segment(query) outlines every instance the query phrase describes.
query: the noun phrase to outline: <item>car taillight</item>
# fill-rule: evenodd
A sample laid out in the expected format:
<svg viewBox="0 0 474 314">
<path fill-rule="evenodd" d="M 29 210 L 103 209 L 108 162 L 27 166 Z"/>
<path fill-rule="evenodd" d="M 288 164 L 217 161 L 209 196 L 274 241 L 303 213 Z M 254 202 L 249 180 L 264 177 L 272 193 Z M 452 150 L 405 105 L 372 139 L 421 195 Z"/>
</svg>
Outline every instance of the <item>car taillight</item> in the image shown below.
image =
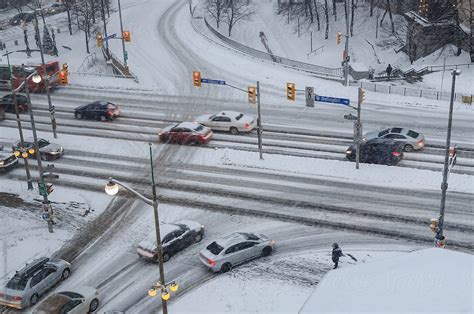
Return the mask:
<svg viewBox="0 0 474 314">
<path fill-rule="evenodd" d="M 424 140 L 421 140 L 416 143 L 420 146 L 424 146 Z"/>
<path fill-rule="evenodd" d="M 395 151 L 391 153 L 393 154 L 392 155 L 396 157 L 398 157 L 402 154 L 399 152 Z"/>
<path fill-rule="evenodd" d="M 13 295 L 12 300 L 18 301 L 22 300 L 22 297 L 20 296 L 14 296 Z"/>
<path fill-rule="evenodd" d="M 112 110 L 108 110 L 107 113 L 107 115 L 112 116 L 113 114 Z"/>
<path fill-rule="evenodd" d="M 215 266 L 215 261 L 212 260 L 208 258 L 207 261 L 208 262 L 210 266 Z"/>
<path fill-rule="evenodd" d="M 249 123 L 245 123 L 244 126 L 244 128 L 249 128 L 250 126 L 250 124 Z"/>
</svg>

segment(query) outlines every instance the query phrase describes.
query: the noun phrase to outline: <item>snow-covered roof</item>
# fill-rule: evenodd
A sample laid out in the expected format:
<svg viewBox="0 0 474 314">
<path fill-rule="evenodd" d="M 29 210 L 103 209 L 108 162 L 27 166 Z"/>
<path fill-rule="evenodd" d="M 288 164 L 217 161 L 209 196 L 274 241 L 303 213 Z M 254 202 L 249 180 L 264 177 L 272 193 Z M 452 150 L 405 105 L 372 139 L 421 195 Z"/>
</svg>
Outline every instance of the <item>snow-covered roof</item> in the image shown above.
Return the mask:
<svg viewBox="0 0 474 314">
<path fill-rule="evenodd" d="M 389 259 L 384 259 L 357 266 L 340 268 L 329 272 L 321 282 L 303 306 L 299 313 L 384 313 L 388 311 L 392 313 L 474 313 L 474 256 L 467 254 L 446 249 L 431 248 L 405 254 Z"/>
</svg>

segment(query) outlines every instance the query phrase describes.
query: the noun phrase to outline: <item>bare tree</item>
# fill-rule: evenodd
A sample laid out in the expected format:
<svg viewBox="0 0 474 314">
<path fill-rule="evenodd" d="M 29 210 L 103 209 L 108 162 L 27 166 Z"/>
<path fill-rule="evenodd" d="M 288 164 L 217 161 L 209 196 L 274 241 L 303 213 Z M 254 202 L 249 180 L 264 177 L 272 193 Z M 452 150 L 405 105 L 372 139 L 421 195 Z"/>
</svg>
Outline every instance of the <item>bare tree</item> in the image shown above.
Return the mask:
<svg viewBox="0 0 474 314">
<path fill-rule="evenodd" d="M 324 8 L 326 19 L 326 26 L 325 35 L 325 39 L 328 39 L 329 31 L 329 15 L 328 2 L 329 1 L 325 0 L 325 4 Z"/>
<path fill-rule="evenodd" d="M 74 6 L 73 15 L 77 16 L 76 17 L 77 23 L 78 28 L 84 32 L 86 48 L 87 53 L 90 53 L 89 45 L 89 41 L 91 36 L 93 23 L 92 22 L 92 12 L 91 7 L 88 0 L 85 1 L 77 3 Z"/>
<path fill-rule="evenodd" d="M 74 0 L 63 0 L 63 4 L 66 9 L 67 16 L 68 20 L 68 27 L 70 35 L 72 35 L 72 29 L 71 14 L 71 10 L 76 1 Z"/>
<path fill-rule="evenodd" d="M 253 13 L 248 6 L 246 1 L 242 0 L 227 0 L 227 6 L 226 11 L 225 18 L 223 22 L 228 25 L 228 35 L 230 38 L 232 31 L 233 27 L 240 21 L 248 19 Z"/>
<path fill-rule="evenodd" d="M 9 3 L 11 7 L 18 11 L 18 13 L 22 13 L 23 9 L 30 1 L 31 0 L 12 0 L 14 1 L 10 1 Z"/>
<path fill-rule="evenodd" d="M 336 0 L 333 0 L 332 3 L 333 10 L 333 14 L 336 22 L 337 20 L 337 11 Z M 326 5 L 327 7 L 327 2 Z"/>
<path fill-rule="evenodd" d="M 209 14 L 215 19 L 217 28 L 219 28 L 222 16 L 226 8 L 226 0 L 206 0 L 205 5 L 206 8 Z"/>
<path fill-rule="evenodd" d="M 351 0 L 351 14 L 350 31 L 350 35 L 352 38 L 353 34 L 354 17 L 355 5 L 354 0 Z"/>
<path fill-rule="evenodd" d="M 32 10 L 39 13 L 42 19 L 44 25 L 45 24 L 46 24 L 44 15 L 44 11 L 41 9 L 43 5 L 43 0 L 32 0 L 27 6 Z"/>
<path fill-rule="evenodd" d="M 317 21 L 318 31 L 320 31 L 320 19 L 319 12 L 318 8 L 319 6 L 316 1 L 317 0 L 313 0 L 315 9 L 316 21 Z"/>
</svg>

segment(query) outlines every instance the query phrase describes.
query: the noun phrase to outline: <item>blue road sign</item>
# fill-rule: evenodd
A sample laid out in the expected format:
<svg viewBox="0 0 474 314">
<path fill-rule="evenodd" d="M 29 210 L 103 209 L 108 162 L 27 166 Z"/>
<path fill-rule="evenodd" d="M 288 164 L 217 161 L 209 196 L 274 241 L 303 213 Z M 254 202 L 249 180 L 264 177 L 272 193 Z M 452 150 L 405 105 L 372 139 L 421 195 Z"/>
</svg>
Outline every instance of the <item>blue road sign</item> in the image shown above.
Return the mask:
<svg viewBox="0 0 474 314">
<path fill-rule="evenodd" d="M 315 98 L 316 101 L 323 102 L 338 104 L 349 106 L 350 105 L 350 101 L 349 99 L 341 98 L 331 97 L 316 95 Z"/>
<path fill-rule="evenodd" d="M 107 40 L 115 38 L 117 35 L 117 33 L 113 33 L 115 34 L 112 34 L 104 38 L 103 37 L 103 41 L 107 41 Z"/>
<path fill-rule="evenodd" d="M 220 85 L 226 85 L 226 82 L 222 80 L 217 80 L 202 78 L 201 81 L 203 83 L 213 84 Z"/>
</svg>

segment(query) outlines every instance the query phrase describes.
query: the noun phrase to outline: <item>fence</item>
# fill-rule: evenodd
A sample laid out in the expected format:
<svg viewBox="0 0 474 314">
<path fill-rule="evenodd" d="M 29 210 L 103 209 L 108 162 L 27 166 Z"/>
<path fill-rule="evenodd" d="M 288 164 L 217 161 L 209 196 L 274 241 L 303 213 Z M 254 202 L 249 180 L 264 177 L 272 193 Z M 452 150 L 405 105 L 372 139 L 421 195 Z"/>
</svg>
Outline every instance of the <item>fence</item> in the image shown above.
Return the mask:
<svg viewBox="0 0 474 314">
<path fill-rule="evenodd" d="M 139 83 L 138 77 L 131 72 L 125 65 L 121 63 L 117 57 L 112 53 L 110 49 L 107 50 L 103 45 L 102 47 L 102 52 L 104 56 L 105 59 L 108 60 L 107 63 L 112 66 L 113 70 L 116 75 L 116 76 L 133 79 L 136 83 Z"/>
<path fill-rule="evenodd" d="M 332 76 L 333 78 L 342 79 L 343 72 L 341 68 L 331 68 L 315 65 L 294 60 L 278 56 L 263 52 L 253 48 L 246 46 L 231 39 L 221 34 L 210 25 L 204 17 L 205 24 L 210 31 L 220 39 L 234 48 L 242 52 L 258 58 L 266 60 L 272 62 L 279 63 L 290 67 L 299 69 L 319 74 L 326 76 Z"/>
<path fill-rule="evenodd" d="M 372 83 L 370 82 L 360 82 L 360 87 L 368 91 L 376 92 L 381 93 L 401 95 L 406 96 L 419 97 L 431 99 L 442 100 L 450 100 L 451 92 L 443 92 L 434 90 L 426 89 L 419 89 L 406 87 Z M 455 100 L 461 102 L 467 102 L 472 104 L 473 96 L 468 94 L 462 93 L 455 93 Z"/>
</svg>

